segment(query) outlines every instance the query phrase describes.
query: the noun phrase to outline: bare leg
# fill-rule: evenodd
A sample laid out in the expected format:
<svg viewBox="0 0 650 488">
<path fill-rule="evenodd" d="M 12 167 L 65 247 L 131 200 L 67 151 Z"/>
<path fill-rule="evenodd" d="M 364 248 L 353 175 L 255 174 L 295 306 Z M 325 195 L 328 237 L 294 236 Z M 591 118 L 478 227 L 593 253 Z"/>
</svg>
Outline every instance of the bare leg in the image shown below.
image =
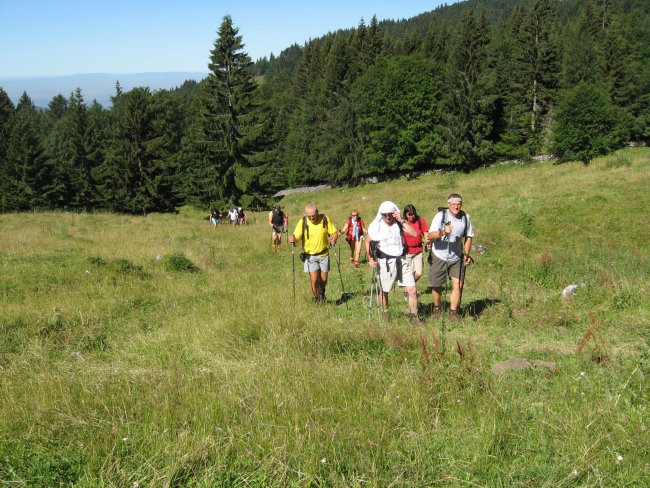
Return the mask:
<svg viewBox="0 0 650 488">
<path fill-rule="evenodd" d="M 418 310 L 417 290 L 415 286 L 404 287 L 406 292 L 407 292 L 408 296 L 408 301 L 409 313 L 413 314 L 417 314 Z"/>
<path fill-rule="evenodd" d="M 458 310 L 459 303 L 461 294 L 461 290 L 463 286 L 463 282 L 456 278 L 452 278 L 452 291 L 450 299 L 450 307 L 452 311 Z"/>
</svg>

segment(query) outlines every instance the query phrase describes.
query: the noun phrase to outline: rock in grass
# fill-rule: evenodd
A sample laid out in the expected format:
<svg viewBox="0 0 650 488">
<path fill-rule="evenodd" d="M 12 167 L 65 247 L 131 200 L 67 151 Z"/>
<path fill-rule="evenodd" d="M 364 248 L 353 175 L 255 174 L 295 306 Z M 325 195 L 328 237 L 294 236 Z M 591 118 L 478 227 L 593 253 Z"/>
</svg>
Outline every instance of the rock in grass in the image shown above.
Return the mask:
<svg viewBox="0 0 650 488">
<path fill-rule="evenodd" d="M 500 374 L 527 369 L 532 367 L 531 363 L 525 359 L 521 358 L 510 358 L 506 361 L 503 361 L 495 363 L 491 365 L 491 371 L 496 374 Z"/>
<path fill-rule="evenodd" d="M 553 371 L 556 369 L 556 363 L 542 360 L 533 360 L 532 363 L 525 359 L 516 357 L 514 358 L 510 358 L 506 361 L 497 362 L 491 365 L 491 371 L 495 374 L 502 374 L 514 371 L 518 371 L 533 368 L 544 368 Z"/>
</svg>

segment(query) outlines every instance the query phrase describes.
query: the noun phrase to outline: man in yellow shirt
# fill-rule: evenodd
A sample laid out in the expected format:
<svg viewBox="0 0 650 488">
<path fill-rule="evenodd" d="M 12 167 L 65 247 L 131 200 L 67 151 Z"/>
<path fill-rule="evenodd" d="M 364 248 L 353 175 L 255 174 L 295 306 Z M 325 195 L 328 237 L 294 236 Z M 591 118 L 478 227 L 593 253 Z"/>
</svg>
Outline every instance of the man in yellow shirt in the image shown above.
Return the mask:
<svg viewBox="0 0 650 488">
<path fill-rule="evenodd" d="M 288 239 L 293 245 L 298 239 L 303 241 L 303 251 L 301 255 L 304 265 L 304 272 L 309 273 L 313 302 L 325 302 L 325 290 L 327 283 L 329 268 L 329 257 L 328 246 L 330 239 L 332 246 L 336 245 L 338 235 L 336 227 L 326 215 L 319 213 L 316 205 L 308 205 L 305 209 L 305 217 L 298 221 L 293 234 Z"/>
</svg>

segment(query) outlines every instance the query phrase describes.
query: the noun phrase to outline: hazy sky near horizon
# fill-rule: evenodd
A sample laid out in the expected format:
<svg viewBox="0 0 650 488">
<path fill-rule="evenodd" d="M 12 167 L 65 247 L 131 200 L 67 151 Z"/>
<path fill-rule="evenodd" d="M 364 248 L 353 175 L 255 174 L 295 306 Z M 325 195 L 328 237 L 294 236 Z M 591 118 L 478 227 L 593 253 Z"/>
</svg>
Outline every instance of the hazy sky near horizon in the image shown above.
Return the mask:
<svg viewBox="0 0 650 488">
<path fill-rule="evenodd" d="M 0 77 L 58 76 L 88 73 L 206 72 L 211 49 L 224 16 L 230 15 L 244 42 L 246 51 L 253 60 L 280 52 L 294 43 L 302 45 L 311 38 L 316 38 L 339 29 L 357 26 L 362 18 L 367 25 L 374 14 L 380 20 L 409 18 L 442 5 L 443 0 L 411 0 L 404 2 L 392 0 L 326 0 L 322 1 L 296 0 L 110 0 L 0 0 Z"/>
</svg>

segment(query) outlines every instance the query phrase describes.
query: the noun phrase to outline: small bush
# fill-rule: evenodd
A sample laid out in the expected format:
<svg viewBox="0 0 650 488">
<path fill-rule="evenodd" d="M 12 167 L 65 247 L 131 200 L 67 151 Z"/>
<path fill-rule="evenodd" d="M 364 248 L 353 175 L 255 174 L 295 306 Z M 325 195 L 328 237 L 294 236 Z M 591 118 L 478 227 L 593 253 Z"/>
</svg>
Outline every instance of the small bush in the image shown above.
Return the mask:
<svg viewBox="0 0 650 488">
<path fill-rule="evenodd" d="M 631 154 L 629 150 L 623 150 L 618 152 L 608 161 L 607 166 L 608 168 L 631 167 L 632 163 L 632 158 Z"/>
<path fill-rule="evenodd" d="M 169 271 L 182 272 L 198 272 L 199 270 L 190 259 L 185 256 L 181 254 L 173 254 L 175 255 L 168 256 L 163 259 L 163 263 L 165 268 Z"/>
</svg>

